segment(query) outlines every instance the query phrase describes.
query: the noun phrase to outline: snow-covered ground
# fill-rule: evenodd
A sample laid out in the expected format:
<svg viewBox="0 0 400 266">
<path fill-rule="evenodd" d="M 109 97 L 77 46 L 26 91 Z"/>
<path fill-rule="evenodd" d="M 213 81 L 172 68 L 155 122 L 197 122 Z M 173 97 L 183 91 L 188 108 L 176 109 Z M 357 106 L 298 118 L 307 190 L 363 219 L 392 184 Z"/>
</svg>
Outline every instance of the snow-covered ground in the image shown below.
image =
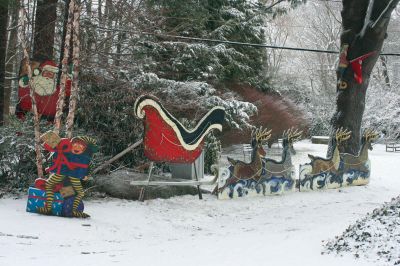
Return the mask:
<svg viewBox="0 0 400 266">
<path fill-rule="evenodd" d="M 141 202 L 113 199 L 85 200 L 85 209 L 93 217 L 86 220 L 43 216 L 25 212 L 26 198 L 15 199 L 11 198 L 0 199 L 0 266 L 31 265 L 86 265 L 175 265 L 305 265 L 309 266 L 320 265 L 380 265 L 372 259 L 356 258 L 350 255 L 340 257 L 336 255 L 322 254 L 322 242 L 341 234 L 348 226 L 383 203 L 400 194 L 400 153 L 386 153 L 383 145 L 375 145 L 371 154 L 372 173 L 370 185 L 363 187 L 349 187 L 340 189 L 315 192 L 297 192 L 280 196 L 220 201 L 211 195 L 204 195 L 204 200 L 198 200 L 197 196 L 189 196 L 177 197 L 165 200 L 152 200 Z M 295 164 L 308 162 L 307 153 L 325 155 L 326 145 L 313 145 L 305 141 L 294 145 L 298 153 L 294 158 Z"/>
</svg>

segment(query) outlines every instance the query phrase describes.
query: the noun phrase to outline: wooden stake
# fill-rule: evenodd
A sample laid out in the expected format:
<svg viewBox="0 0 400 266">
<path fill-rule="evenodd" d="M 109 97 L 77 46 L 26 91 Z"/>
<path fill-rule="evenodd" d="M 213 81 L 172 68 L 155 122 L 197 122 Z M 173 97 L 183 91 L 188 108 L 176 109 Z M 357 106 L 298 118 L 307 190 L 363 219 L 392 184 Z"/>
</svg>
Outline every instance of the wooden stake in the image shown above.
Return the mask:
<svg viewBox="0 0 400 266">
<path fill-rule="evenodd" d="M 67 80 L 68 74 L 68 66 L 70 55 L 70 45 L 72 29 L 73 19 L 74 15 L 75 1 L 71 0 L 69 5 L 68 20 L 66 27 L 66 31 L 64 47 L 64 55 L 62 61 L 62 72 L 61 79 L 59 96 L 57 102 L 57 106 L 55 118 L 54 123 L 55 123 L 54 128 L 54 132 L 59 135 L 60 130 L 61 126 L 61 118 L 63 113 L 63 109 L 65 104 L 65 85 Z"/>
<path fill-rule="evenodd" d="M 29 82 L 30 90 L 30 94 L 32 105 L 32 109 L 34 116 L 34 126 L 35 142 L 36 162 L 37 170 L 39 179 L 44 177 L 43 173 L 42 156 L 40 146 L 40 124 L 39 126 L 40 118 L 37 109 L 36 101 L 34 96 L 34 92 L 35 88 L 32 82 L 32 71 L 31 67 L 29 54 L 26 46 L 25 31 L 25 22 L 27 19 L 26 12 L 22 1 L 20 12 L 20 21 L 19 36 L 21 44 L 22 49 L 24 54 L 24 62 L 26 66 Z"/>
</svg>

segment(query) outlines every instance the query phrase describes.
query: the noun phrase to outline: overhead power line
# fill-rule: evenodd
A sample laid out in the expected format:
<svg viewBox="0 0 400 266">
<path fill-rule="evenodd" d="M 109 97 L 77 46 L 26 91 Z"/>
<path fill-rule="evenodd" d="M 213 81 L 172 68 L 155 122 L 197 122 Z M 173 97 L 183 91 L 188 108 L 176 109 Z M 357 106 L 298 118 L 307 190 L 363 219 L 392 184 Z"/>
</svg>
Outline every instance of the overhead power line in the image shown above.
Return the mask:
<svg viewBox="0 0 400 266">
<path fill-rule="evenodd" d="M 149 32 L 139 31 L 135 31 L 120 29 L 110 29 L 102 27 L 97 28 L 104 31 L 109 31 L 114 32 L 116 31 L 136 34 L 143 35 L 149 35 L 166 38 L 171 38 L 185 40 L 213 43 L 226 44 L 234 45 L 239 46 L 245 46 L 259 48 L 277 49 L 284 50 L 288 50 L 304 52 L 324 53 L 329 54 L 339 54 L 339 51 L 331 50 L 314 49 L 294 47 L 282 46 L 275 45 L 261 44 L 243 42 L 229 41 L 213 39 L 193 37 L 181 36 L 177 35 L 163 34 Z M 379 55 L 390 56 L 400 56 L 400 53 L 382 53 Z"/>
</svg>

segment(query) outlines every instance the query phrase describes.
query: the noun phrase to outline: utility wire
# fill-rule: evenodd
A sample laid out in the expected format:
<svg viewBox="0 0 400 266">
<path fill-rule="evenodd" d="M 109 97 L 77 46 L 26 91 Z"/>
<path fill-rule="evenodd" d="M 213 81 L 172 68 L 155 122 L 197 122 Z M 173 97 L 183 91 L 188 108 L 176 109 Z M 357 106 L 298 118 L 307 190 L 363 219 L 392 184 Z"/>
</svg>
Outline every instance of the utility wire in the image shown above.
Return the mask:
<svg viewBox="0 0 400 266">
<path fill-rule="evenodd" d="M 154 33 L 141 31 L 134 31 L 119 29 L 110 29 L 102 27 L 98 27 L 99 30 L 108 31 L 113 31 L 111 32 L 117 31 L 136 34 L 143 35 L 150 35 L 159 37 L 179 39 L 183 40 L 187 40 L 212 43 L 227 44 L 241 46 L 246 46 L 260 48 L 278 49 L 283 50 L 288 50 L 306 52 L 322 53 L 331 54 L 339 54 L 339 51 L 329 50 L 314 49 L 282 46 L 263 44 L 250 43 L 244 42 L 228 41 L 212 39 L 204 38 L 190 37 L 174 35 Z M 400 56 L 400 53 L 382 53 L 379 55 L 388 56 Z"/>
</svg>

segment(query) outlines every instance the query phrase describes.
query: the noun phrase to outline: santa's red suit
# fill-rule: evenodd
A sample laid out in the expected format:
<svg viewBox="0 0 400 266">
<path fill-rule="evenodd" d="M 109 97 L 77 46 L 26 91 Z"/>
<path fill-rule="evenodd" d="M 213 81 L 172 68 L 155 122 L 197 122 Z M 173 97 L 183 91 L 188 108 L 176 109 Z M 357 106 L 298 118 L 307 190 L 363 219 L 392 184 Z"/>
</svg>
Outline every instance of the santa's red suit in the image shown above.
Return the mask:
<svg viewBox="0 0 400 266">
<path fill-rule="evenodd" d="M 40 63 L 40 62 L 31 61 L 32 66 L 38 65 L 38 67 L 32 67 L 32 85 L 34 88 L 34 96 L 36 101 L 37 109 L 39 114 L 45 116 L 50 120 L 54 118 L 56 111 L 57 101 L 59 96 L 60 86 L 57 86 L 58 67 L 52 60 L 46 60 Z M 16 114 L 18 118 L 23 119 L 25 116 L 26 112 L 31 111 L 32 103 L 30 96 L 30 89 L 28 76 L 24 73 L 20 73 L 19 82 L 18 95 L 19 101 L 16 108 Z M 70 94 L 71 84 L 71 80 L 68 76 L 65 87 L 67 98 Z"/>
</svg>

